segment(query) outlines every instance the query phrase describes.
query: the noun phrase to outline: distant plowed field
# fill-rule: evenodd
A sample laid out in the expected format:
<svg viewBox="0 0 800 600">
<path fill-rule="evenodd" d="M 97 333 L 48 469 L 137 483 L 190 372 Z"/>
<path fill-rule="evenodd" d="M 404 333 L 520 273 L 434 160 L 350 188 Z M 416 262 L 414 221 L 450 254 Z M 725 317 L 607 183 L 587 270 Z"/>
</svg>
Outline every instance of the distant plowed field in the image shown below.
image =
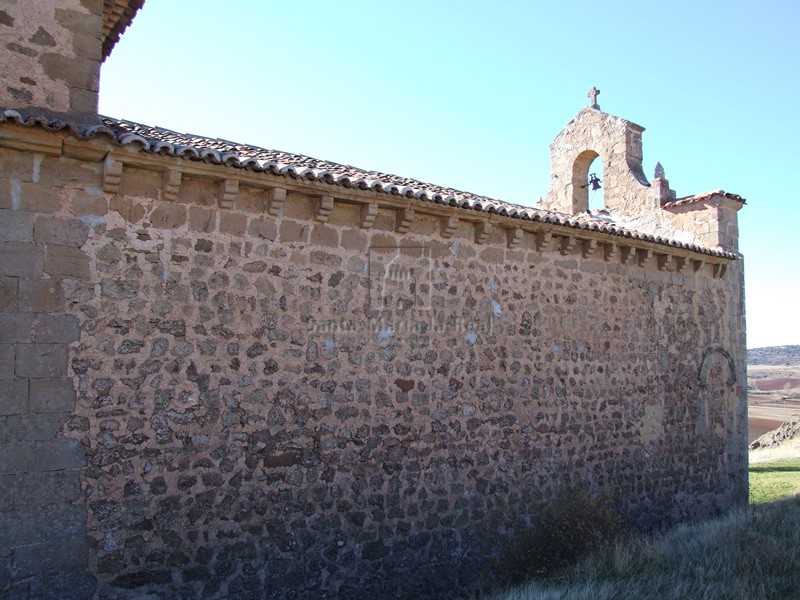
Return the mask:
<svg viewBox="0 0 800 600">
<path fill-rule="evenodd" d="M 800 388 L 800 379 L 790 378 L 778 378 L 774 379 L 757 380 L 753 381 L 755 389 L 762 391 L 775 391 L 786 390 L 796 388 Z"/>
</svg>

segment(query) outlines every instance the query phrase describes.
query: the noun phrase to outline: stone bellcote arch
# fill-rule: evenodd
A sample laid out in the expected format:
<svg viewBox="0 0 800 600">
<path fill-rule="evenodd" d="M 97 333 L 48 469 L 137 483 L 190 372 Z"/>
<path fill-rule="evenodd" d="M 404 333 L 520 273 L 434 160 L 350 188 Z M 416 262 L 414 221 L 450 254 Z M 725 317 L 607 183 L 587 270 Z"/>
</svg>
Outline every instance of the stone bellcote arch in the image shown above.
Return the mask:
<svg viewBox="0 0 800 600">
<path fill-rule="evenodd" d="M 659 190 L 655 190 L 645 176 L 643 170 L 642 133 L 645 128 L 626 120 L 603 112 L 594 107 L 585 107 L 576 116 L 559 134 L 551 144 L 551 181 L 549 191 L 544 204 L 547 209 L 570 214 L 576 214 L 588 210 L 588 190 L 586 186 L 590 167 L 595 158 L 600 157 L 603 164 L 602 178 L 605 194 L 605 208 L 611 213 L 634 216 L 644 211 L 659 209 L 663 202 Z"/>
</svg>

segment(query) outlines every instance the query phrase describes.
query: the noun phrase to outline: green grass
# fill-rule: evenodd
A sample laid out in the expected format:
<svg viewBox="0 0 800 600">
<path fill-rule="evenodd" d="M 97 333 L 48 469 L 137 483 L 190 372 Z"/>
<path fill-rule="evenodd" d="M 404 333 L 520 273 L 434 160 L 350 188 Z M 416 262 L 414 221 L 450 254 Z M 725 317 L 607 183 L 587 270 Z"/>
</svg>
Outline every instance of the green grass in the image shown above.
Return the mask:
<svg viewBox="0 0 800 600">
<path fill-rule="evenodd" d="M 750 501 L 754 504 L 758 504 L 795 494 L 800 494 L 800 458 L 754 464 L 750 466 Z"/>
<path fill-rule="evenodd" d="M 592 556 L 546 579 L 536 581 L 490 597 L 494 600 L 624 600 L 639 598 L 672 600 L 695 599 L 792 599 L 800 597 L 800 458 L 752 465 L 750 469 L 751 506 L 726 517 L 700 524 L 679 526 L 662 534 L 619 542 L 609 551 Z"/>
</svg>

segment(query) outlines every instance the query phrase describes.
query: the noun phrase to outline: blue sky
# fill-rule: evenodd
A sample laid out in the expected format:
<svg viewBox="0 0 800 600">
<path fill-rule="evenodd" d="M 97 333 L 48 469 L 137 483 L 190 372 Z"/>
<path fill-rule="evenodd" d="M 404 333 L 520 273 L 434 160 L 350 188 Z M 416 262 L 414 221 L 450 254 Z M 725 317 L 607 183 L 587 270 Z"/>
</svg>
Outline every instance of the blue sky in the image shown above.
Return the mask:
<svg viewBox="0 0 800 600">
<path fill-rule="evenodd" d="M 800 320 L 794 307 L 800 300 L 797 235 L 800 218 L 800 173 L 795 156 L 800 132 L 800 3 L 790 0 L 684 2 L 560 2 L 449 0 L 272 2 L 251 0 L 148 0 L 101 70 L 101 114 L 383 171 L 527 205 L 546 195 L 549 182 L 549 143 L 587 101 L 585 94 L 593 84 L 602 91 L 598 99 L 601 109 L 644 126 L 644 167 L 648 177 L 659 160 L 679 197 L 721 188 L 743 196 L 749 202 L 739 213 L 741 251 L 745 254 L 748 347 L 800 343 Z"/>
</svg>

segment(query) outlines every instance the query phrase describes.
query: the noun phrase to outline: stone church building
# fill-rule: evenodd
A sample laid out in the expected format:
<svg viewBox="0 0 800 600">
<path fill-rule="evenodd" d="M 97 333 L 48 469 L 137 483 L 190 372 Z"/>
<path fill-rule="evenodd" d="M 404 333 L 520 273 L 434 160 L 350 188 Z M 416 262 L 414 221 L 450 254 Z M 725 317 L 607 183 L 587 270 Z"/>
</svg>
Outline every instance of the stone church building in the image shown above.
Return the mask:
<svg viewBox="0 0 800 600">
<path fill-rule="evenodd" d="M 706 518 L 747 501 L 746 411 L 743 270 L 737 242 L 741 197 L 721 191 L 677 198 L 660 168 L 651 180 L 642 171 L 642 127 L 600 110 L 594 97 L 552 142 L 552 176 L 548 196 L 532 208 L 418 181 L 298 155 L 179 133 L 96 114 L 100 67 L 144 0 L 20 0 L 0 3 L 0 535 L 0 595 L 6 598 L 315 598 L 462 597 L 492 585 L 486 566 L 502 541 L 544 503 L 568 489 L 614 493 L 636 527 Z M 601 157 L 605 209 L 589 211 L 590 164 Z"/>
</svg>

